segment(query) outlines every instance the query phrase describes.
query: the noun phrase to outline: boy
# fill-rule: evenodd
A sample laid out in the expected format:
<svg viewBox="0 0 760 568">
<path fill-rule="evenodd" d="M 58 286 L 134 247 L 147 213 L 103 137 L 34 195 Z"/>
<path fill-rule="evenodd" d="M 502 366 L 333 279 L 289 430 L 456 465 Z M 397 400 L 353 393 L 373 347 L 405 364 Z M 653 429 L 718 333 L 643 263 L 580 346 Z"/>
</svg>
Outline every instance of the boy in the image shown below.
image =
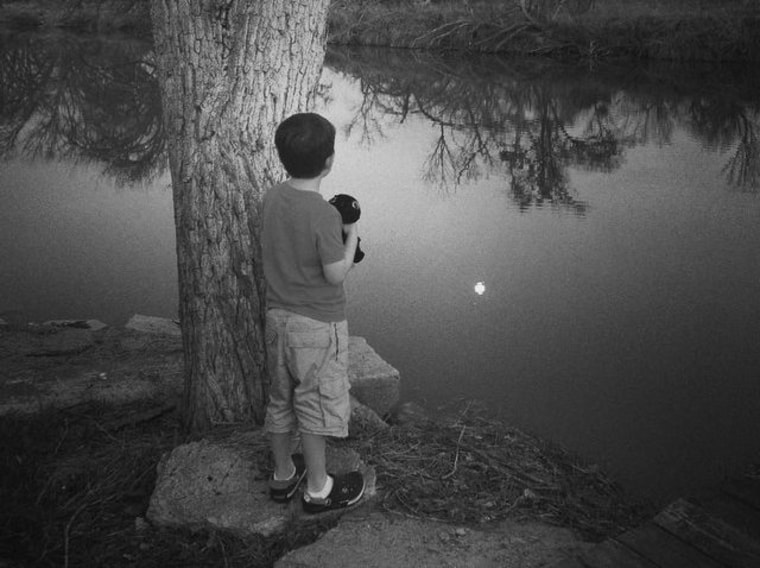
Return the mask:
<svg viewBox="0 0 760 568">
<path fill-rule="evenodd" d="M 357 223 L 343 226 L 338 211 L 319 194 L 321 181 L 330 172 L 334 158 L 335 128 L 328 120 L 314 113 L 300 113 L 287 118 L 276 128 L 275 143 L 280 160 L 290 177 L 267 192 L 263 203 L 262 238 L 262 258 L 267 287 L 266 345 L 271 385 L 265 425 L 269 436 L 276 469 L 270 482 L 270 495 L 275 501 L 288 502 L 305 476 L 307 481 L 303 496 L 303 507 L 306 512 L 315 513 L 349 506 L 359 501 L 364 491 L 364 480 L 360 472 L 329 476 L 326 470 L 326 436 L 347 437 L 350 412 L 348 374 L 348 337 L 343 282 L 352 265 L 358 240 Z M 291 455 L 291 433 L 300 432 L 303 455 Z M 342 237 L 343 230 L 348 234 L 344 245 Z"/>
</svg>

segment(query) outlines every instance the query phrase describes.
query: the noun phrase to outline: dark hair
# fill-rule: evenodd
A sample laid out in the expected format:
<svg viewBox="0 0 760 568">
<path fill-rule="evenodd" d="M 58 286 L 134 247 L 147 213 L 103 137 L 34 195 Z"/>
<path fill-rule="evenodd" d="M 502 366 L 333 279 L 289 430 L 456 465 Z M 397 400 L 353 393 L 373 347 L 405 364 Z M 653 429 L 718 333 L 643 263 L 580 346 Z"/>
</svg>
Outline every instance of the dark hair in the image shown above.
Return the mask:
<svg viewBox="0 0 760 568">
<path fill-rule="evenodd" d="M 275 143 L 280 160 L 289 175 L 295 178 L 315 178 L 324 170 L 327 159 L 334 154 L 335 128 L 330 121 L 315 113 L 299 113 L 291 116 L 284 120 L 278 127 L 275 134 Z"/>
</svg>

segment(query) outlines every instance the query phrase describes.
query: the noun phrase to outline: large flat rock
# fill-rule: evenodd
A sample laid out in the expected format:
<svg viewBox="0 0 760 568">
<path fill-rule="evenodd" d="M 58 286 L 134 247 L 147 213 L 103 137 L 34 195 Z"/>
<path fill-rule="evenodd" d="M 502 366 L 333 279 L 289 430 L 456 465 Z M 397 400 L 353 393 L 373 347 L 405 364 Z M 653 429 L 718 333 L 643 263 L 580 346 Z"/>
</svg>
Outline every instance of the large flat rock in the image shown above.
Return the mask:
<svg viewBox="0 0 760 568">
<path fill-rule="evenodd" d="M 236 431 L 223 438 L 208 439 L 181 445 L 163 457 L 158 468 L 158 476 L 146 518 L 156 525 L 163 526 L 221 530 L 244 536 L 262 535 L 267 536 L 283 531 L 292 522 L 310 522 L 317 517 L 303 513 L 299 494 L 287 505 L 276 503 L 268 497 L 268 479 L 271 472 L 268 437 L 259 429 L 247 431 Z M 374 469 L 363 464 L 357 453 L 348 448 L 329 444 L 326 455 L 328 471 L 339 472 L 359 470 L 365 475 L 366 487 L 362 504 L 376 495 Z"/>
<path fill-rule="evenodd" d="M 125 403 L 146 399 L 176 400 L 182 391 L 182 359 L 181 344 L 178 337 L 152 336 L 131 330 L 111 328 L 94 329 L 51 325 L 0 330 L 0 415 L 11 412 L 32 413 L 51 408 L 64 408 L 87 402 Z"/>
<path fill-rule="evenodd" d="M 399 400 L 400 392 L 400 372 L 380 357 L 364 338 L 354 336 L 349 338 L 349 379 L 351 386 L 351 394 L 362 403 L 374 411 L 380 416 L 385 416 Z"/>
<path fill-rule="evenodd" d="M 135 314 L 125 323 L 125 328 L 147 333 L 176 336 L 181 336 L 181 329 L 178 321 L 152 316 L 148 316 L 139 314 Z"/>
<path fill-rule="evenodd" d="M 426 568 L 458 567 L 479 568 L 534 568 L 551 565 L 585 546 L 572 531 L 539 523 L 505 522 L 485 530 L 453 526 L 444 523 L 362 510 L 342 518 L 339 524 L 314 543 L 288 553 L 275 564 L 275 568 L 392 568 L 403 567 Z"/>
</svg>

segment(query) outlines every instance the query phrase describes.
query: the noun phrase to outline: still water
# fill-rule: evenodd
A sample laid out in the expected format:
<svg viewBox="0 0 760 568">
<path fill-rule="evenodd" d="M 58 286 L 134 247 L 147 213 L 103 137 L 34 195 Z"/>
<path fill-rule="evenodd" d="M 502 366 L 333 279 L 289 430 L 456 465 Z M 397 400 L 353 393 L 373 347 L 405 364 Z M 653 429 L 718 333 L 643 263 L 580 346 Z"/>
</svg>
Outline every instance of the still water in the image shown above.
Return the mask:
<svg viewBox="0 0 760 568">
<path fill-rule="evenodd" d="M 760 449 L 760 99 L 757 77 L 740 68 L 694 66 L 579 68 L 494 58 L 446 59 L 408 53 L 334 51 L 323 73 L 319 110 L 339 128 L 336 166 L 324 184 L 324 194 L 351 193 L 360 200 L 362 247 L 368 255 L 348 281 L 350 327 L 402 373 L 404 397 L 434 408 L 458 398 L 479 400 L 517 426 L 561 444 L 603 467 L 630 489 L 661 501 L 719 479 L 758 457 Z M 134 313 L 176 316 L 173 220 L 149 45 L 71 41 L 65 48 L 47 39 L 7 37 L 3 39 L 0 192 L 0 310 L 21 309 L 32 319 L 96 318 L 118 326 Z"/>
</svg>

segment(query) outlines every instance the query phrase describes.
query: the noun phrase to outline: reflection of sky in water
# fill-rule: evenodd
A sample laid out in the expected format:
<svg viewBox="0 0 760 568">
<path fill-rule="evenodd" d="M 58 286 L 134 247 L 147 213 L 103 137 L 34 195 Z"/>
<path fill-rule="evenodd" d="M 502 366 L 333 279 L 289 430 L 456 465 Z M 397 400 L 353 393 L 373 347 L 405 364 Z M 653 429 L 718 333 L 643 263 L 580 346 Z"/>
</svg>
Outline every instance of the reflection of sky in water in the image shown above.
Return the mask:
<svg viewBox="0 0 760 568">
<path fill-rule="evenodd" d="M 730 192 L 720 171 L 726 157 L 703 150 L 699 143 L 676 130 L 671 145 L 628 148 L 622 168 L 609 174 L 570 170 L 570 184 L 590 209 L 583 217 L 550 208 L 520 212 L 507 196 L 505 179 L 493 174 L 444 194 L 420 182 L 420 165 L 438 133 L 419 118 L 411 117 L 404 124 L 389 125 L 371 147 L 361 145 L 356 134 L 339 142 L 337 168 L 325 182 L 325 193 L 352 192 L 362 204 L 361 235 L 367 259 L 349 278 L 351 331 L 364 336 L 402 372 L 406 395 L 436 404 L 455 396 L 489 399 L 507 417 L 541 435 L 551 437 L 609 466 L 622 480 L 664 492 L 679 491 L 687 476 L 692 484 L 717 476 L 758 449 L 757 419 L 760 408 L 758 340 L 760 336 L 760 256 L 756 252 L 760 200 L 757 195 Z M 324 111 L 340 128 L 349 115 L 330 106 Z M 479 281 L 487 283 L 487 293 L 477 297 L 472 286 Z"/>
<path fill-rule="evenodd" d="M 134 312 L 175 317 L 177 296 L 175 242 L 170 190 L 166 178 L 159 179 L 151 188 L 116 188 L 110 180 L 100 177 L 96 168 L 58 163 L 35 163 L 33 169 L 24 161 L 0 165 L 0 233 L 2 274 L 0 278 L 0 310 L 21 309 L 35 320 L 75 318 L 103 319 L 112 324 L 123 324 Z"/>
<path fill-rule="evenodd" d="M 324 184 L 324 196 L 349 192 L 362 203 L 361 235 L 366 257 L 348 280 L 350 327 L 402 372 L 405 395 L 435 405 L 457 396 L 482 399 L 520 426 L 560 442 L 608 466 L 621 479 L 638 487 L 658 487 L 665 493 L 717 476 L 758 450 L 760 307 L 760 257 L 757 253 L 759 196 L 728 191 L 721 170 L 726 156 L 708 152 L 676 128 L 671 144 L 627 148 L 621 168 L 609 174 L 569 169 L 569 185 L 589 207 L 581 217 L 567 209 L 547 207 L 521 211 L 509 195 L 504 175 L 483 168 L 482 176 L 445 189 L 425 181 L 424 163 L 441 132 L 416 114 L 401 123 L 385 118 L 369 143 L 358 126 L 338 139 L 335 168 Z M 89 167 L 50 163 L 33 166 L 18 161 L 0 164 L 0 309 L 22 308 L 33 318 L 97 318 L 119 325 L 135 312 L 174 318 L 176 311 L 174 236 L 170 194 L 165 177 L 149 188 L 117 189 Z M 333 101 L 323 111 L 343 133 L 362 99 L 353 82 L 329 71 Z"/>
</svg>

